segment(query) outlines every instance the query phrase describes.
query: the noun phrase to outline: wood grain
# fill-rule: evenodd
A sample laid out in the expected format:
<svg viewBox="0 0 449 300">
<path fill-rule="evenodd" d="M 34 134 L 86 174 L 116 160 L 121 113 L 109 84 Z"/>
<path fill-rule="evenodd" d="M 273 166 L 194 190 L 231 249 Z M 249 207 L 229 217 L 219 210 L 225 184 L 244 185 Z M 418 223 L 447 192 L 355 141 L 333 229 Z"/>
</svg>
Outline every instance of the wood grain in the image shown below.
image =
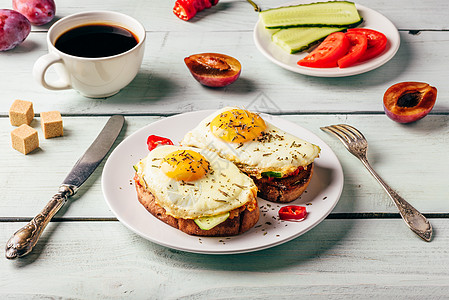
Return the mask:
<svg viewBox="0 0 449 300">
<path fill-rule="evenodd" d="M 252 30 L 258 16 L 251 5 L 245 0 L 221 0 L 215 7 L 199 12 L 191 22 L 180 21 L 172 12 L 175 1 L 156 1 L 136 0 L 132 1 L 118 0 L 110 0 L 106 8 L 103 2 L 98 1 L 82 0 L 74 2 L 70 0 L 58 0 L 57 5 L 56 20 L 70 14 L 88 10 L 110 10 L 122 12 L 134 17 L 144 24 L 148 31 L 182 31 L 187 32 L 210 31 L 225 31 Z M 437 0 L 422 1 L 418 0 L 377 1 L 367 0 L 361 0 L 355 2 L 375 10 L 382 14 L 392 21 L 399 29 L 406 30 L 414 29 L 421 30 L 425 29 L 438 30 L 448 29 L 446 12 L 449 8 L 449 3 Z M 269 9 L 293 2 L 288 0 L 256 0 L 255 2 L 263 9 Z M 46 31 L 52 23 L 38 27 L 33 27 L 33 31 Z M 2 7 L 8 8 L 12 5 L 6 0 L 1 0 Z"/>
<path fill-rule="evenodd" d="M 55 20 L 44 26 L 34 26 L 26 41 L 13 50 L 0 53 L 0 241 L 4 242 L 29 219 L 42 209 L 76 161 L 95 138 L 110 114 L 126 114 L 126 125 L 115 145 L 137 130 L 168 115 L 234 105 L 278 115 L 313 132 L 331 147 L 343 166 L 345 184 L 341 198 L 330 216 L 309 232 L 285 244 L 262 251 L 235 255 L 199 255 L 165 248 L 137 236 L 116 220 L 104 200 L 100 184 L 104 161 L 74 198 L 70 200 L 49 225 L 33 252 L 28 256 L 15 261 L 0 259 L 0 299 L 295 299 L 301 297 L 315 299 L 446 299 L 449 291 L 449 239 L 449 184 L 449 161 L 447 153 L 449 146 L 449 72 L 449 25 L 447 21 L 448 1 L 439 0 L 357 1 L 357 3 L 376 10 L 391 20 L 400 31 L 401 45 L 395 57 L 382 67 L 364 74 L 342 78 L 321 78 L 305 76 L 287 71 L 268 61 L 255 47 L 252 35 L 258 16 L 246 0 L 221 0 L 217 6 L 200 12 L 191 22 L 181 21 L 171 12 L 175 1 L 139 0 L 132 1 L 58 0 Z M 77 12 L 104 9 L 123 12 L 144 23 L 148 36 L 143 64 L 135 80 L 117 95 L 106 99 L 88 99 L 71 90 L 55 92 L 40 87 L 32 77 L 33 63 L 47 52 L 46 33 L 54 21 Z M 427 244 L 413 234 L 399 217 L 391 201 L 359 162 L 333 136 L 321 131 L 318 127 L 339 123 L 351 124 L 363 132 L 369 143 L 369 159 L 380 175 L 409 202 L 429 217 L 435 231 L 433 241 Z M 383 113 L 382 98 L 387 87 L 401 81 L 425 81 L 438 88 L 437 102 L 430 115 L 415 123 L 404 125 L 389 120 Z M 234 56 L 243 64 L 242 74 L 238 81 L 223 89 L 205 88 L 193 79 L 183 62 L 184 57 L 199 52 L 219 52 Z M 15 99 L 33 100 L 36 117 L 31 126 L 37 129 L 40 137 L 40 149 L 26 156 L 11 148 L 8 109 Z M 44 140 L 39 122 L 39 112 L 59 110 L 63 116 L 65 137 Z M 285 4 L 289 0 L 254 0 L 264 9 Z M 11 1 L 0 0 L 0 8 L 11 8 Z M 56 78 L 52 71 L 48 78 Z"/>
<path fill-rule="evenodd" d="M 0 102 L 0 115 L 6 116 L 10 106 L 15 99 L 23 99 L 35 102 L 36 111 L 60 110 L 62 114 L 79 115 L 92 115 L 109 113 L 144 114 L 171 114 L 202 109 L 214 109 L 227 105 L 247 106 L 261 98 L 274 102 L 282 113 L 323 112 L 341 113 L 354 112 L 383 112 L 382 100 L 384 92 L 393 84 L 403 81 L 421 81 L 429 83 L 438 88 L 438 100 L 432 113 L 447 113 L 449 89 L 446 83 L 449 79 L 448 73 L 441 62 L 449 60 L 447 52 L 434 49 L 449 49 L 449 31 L 426 31 L 416 35 L 401 31 L 401 46 L 395 57 L 385 65 L 375 70 L 359 75 L 341 78 L 325 78 L 305 76 L 285 70 L 266 59 L 255 47 L 252 37 L 252 31 L 201 31 L 191 34 L 175 31 L 154 32 L 149 30 L 144 60 L 141 69 L 135 79 L 117 95 L 106 99 L 87 99 L 73 90 L 59 91 L 49 91 L 37 84 L 32 77 L 31 71 L 35 61 L 47 52 L 44 32 L 33 32 L 21 46 L 0 56 L 0 77 L 8 80 L 0 80 L 0 88 L 4 100 Z M 191 76 L 183 61 L 184 57 L 201 52 L 220 52 L 236 57 L 242 64 L 242 75 L 234 84 L 222 89 L 213 89 L 202 86 Z M 57 77 L 50 71 L 50 78 Z"/>
<path fill-rule="evenodd" d="M 408 230 L 401 220 L 326 220 L 307 233 L 285 244 L 265 250 L 246 254 L 226 255 L 203 255 L 182 252 L 165 248 L 136 236 L 118 222 L 52 222 L 33 252 L 19 261 L 0 260 L 0 297 L 9 299 L 28 298 L 69 298 L 84 299 L 101 298 L 190 299 L 232 298 L 283 299 L 305 295 L 315 298 L 381 298 L 416 299 L 416 297 L 445 298 L 449 285 L 447 246 L 448 242 L 449 223 L 447 219 L 437 219 L 432 221 L 438 233 L 431 243 L 426 244 Z M 0 223 L 0 240 L 5 240 L 21 223 Z"/>
<path fill-rule="evenodd" d="M 446 200 L 449 195 L 449 188 L 446 182 L 449 177 L 449 163 L 441 149 L 449 148 L 448 131 L 449 116 L 428 116 L 419 122 L 406 126 L 395 123 L 383 115 L 306 115 L 283 116 L 283 117 L 313 132 L 332 148 L 341 162 L 345 176 L 345 183 L 342 196 L 334 212 L 341 213 L 358 213 L 375 212 L 397 213 L 396 208 L 374 179 L 369 174 L 355 157 L 350 154 L 337 139 L 319 130 L 320 126 L 342 123 L 350 124 L 360 129 L 366 136 L 370 145 L 369 157 L 374 167 L 382 177 L 406 199 L 419 210 L 425 213 L 449 213 L 449 207 Z M 9 130 L 13 129 L 6 119 L 0 119 L 0 128 L 3 128 L 0 135 L 0 181 L 4 183 L 0 188 L 0 217 L 32 217 L 47 203 L 76 161 L 95 138 L 107 120 L 107 117 L 64 117 L 65 137 L 43 140 L 37 117 L 32 124 L 39 132 L 41 144 L 40 149 L 26 156 L 12 149 L 10 145 Z M 57 216 L 62 217 L 109 217 L 113 216 L 103 199 L 100 176 L 104 161 L 76 195 Z M 126 117 L 126 124 L 116 144 L 140 128 L 161 118 L 158 117 Z"/>
</svg>

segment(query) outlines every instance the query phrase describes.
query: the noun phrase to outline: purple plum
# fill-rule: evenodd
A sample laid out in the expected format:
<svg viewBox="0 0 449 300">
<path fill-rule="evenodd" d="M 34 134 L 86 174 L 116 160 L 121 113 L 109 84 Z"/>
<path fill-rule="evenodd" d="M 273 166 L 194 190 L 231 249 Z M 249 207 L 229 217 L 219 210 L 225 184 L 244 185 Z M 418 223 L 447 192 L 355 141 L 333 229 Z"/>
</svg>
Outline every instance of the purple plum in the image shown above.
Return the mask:
<svg viewBox="0 0 449 300">
<path fill-rule="evenodd" d="M 43 25 L 49 22 L 54 18 L 56 9 L 54 0 L 13 0 L 12 2 L 13 8 L 17 11 L 21 13 L 29 20 L 31 24 L 38 26 Z"/>
<path fill-rule="evenodd" d="M 31 30 L 31 25 L 27 18 L 20 13 L 16 11 L 7 9 L 0 9 L 0 51 L 4 51 L 12 49 L 24 41 L 29 34 Z"/>
</svg>

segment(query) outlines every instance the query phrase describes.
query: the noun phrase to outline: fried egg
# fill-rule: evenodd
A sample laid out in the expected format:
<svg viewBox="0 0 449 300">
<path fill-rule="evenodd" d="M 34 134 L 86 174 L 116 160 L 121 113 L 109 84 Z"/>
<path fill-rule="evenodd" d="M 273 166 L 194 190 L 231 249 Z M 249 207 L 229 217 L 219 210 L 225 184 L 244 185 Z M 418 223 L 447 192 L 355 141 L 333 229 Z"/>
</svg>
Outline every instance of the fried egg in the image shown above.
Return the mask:
<svg viewBox="0 0 449 300">
<path fill-rule="evenodd" d="M 238 108 L 226 107 L 210 115 L 203 120 L 192 130 L 186 134 L 181 143 L 182 145 L 207 149 L 215 152 L 221 157 L 232 161 L 244 172 L 257 178 L 262 177 L 262 173 L 269 172 L 279 172 L 285 176 L 292 173 L 300 167 L 306 167 L 310 164 L 319 156 L 320 148 L 313 144 L 303 140 L 276 127 L 262 118 L 259 114 Z"/>
<path fill-rule="evenodd" d="M 256 200 L 257 188 L 252 179 L 243 173 L 232 163 L 221 158 L 215 153 L 210 150 L 179 146 L 165 145 L 154 149 L 143 159 L 135 165 L 136 171 L 142 185 L 154 195 L 156 203 L 165 209 L 166 213 L 176 218 L 191 219 L 202 217 L 214 216 L 225 213 Z"/>
</svg>

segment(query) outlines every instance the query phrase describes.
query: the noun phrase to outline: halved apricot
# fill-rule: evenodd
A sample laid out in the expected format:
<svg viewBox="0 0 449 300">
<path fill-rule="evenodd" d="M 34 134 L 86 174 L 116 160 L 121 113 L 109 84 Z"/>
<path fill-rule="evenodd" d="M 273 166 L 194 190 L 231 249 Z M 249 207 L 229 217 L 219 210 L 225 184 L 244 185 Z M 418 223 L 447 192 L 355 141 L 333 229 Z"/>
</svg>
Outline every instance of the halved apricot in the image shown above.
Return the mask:
<svg viewBox="0 0 449 300">
<path fill-rule="evenodd" d="M 383 102 L 386 115 L 393 120 L 400 123 L 408 123 L 416 121 L 426 116 L 433 108 L 436 101 L 437 89 L 426 83 L 420 82 L 402 82 L 394 85 L 387 89 L 384 95 Z"/>
<path fill-rule="evenodd" d="M 185 58 L 184 61 L 194 78 L 203 85 L 211 87 L 224 87 L 236 81 L 240 75 L 241 71 L 241 65 L 238 60 L 228 55 L 216 53 L 202 53 L 200 54 L 196 54 Z"/>
</svg>

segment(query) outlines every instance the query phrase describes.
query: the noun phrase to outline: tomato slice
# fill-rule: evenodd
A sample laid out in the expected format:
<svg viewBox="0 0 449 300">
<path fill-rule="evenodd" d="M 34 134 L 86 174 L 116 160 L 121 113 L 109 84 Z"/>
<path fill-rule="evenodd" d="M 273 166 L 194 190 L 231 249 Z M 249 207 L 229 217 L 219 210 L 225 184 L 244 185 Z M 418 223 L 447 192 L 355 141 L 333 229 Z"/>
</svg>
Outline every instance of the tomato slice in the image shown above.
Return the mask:
<svg viewBox="0 0 449 300">
<path fill-rule="evenodd" d="M 349 41 L 351 46 L 350 47 L 347 54 L 338 60 L 338 66 L 341 68 L 345 68 L 351 66 L 357 62 L 364 54 L 367 48 L 368 41 L 366 35 L 362 33 L 354 32 L 346 32 L 346 37 Z"/>
<path fill-rule="evenodd" d="M 365 61 L 375 57 L 382 53 L 386 47 L 387 41 L 387 37 L 382 33 L 378 31 L 370 29 L 364 28 L 353 28 L 347 30 L 347 32 L 356 33 L 362 33 L 366 35 L 368 42 L 367 48 L 364 54 L 359 61 Z"/>
<path fill-rule="evenodd" d="M 279 212 L 279 216 L 281 220 L 294 221 L 302 221 L 307 215 L 306 207 L 294 205 L 288 205 L 290 206 L 285 206 L 280 209 Z"/>
<path fill-rule="evenodd" d="M 151 151 L 160 145 L 173 145 L 173 142 L 169 139 L 167 138 L 154 135 L 150 135 L 147 139 L 148 150 Z"/>
<path fill-rule="evenodd" d="M 337 61 L 346 54 L 349 48 L 350 44 L 344 33 L 340 32 L 335 32 L 326 37 L 324 41 L 314 50 L 308 55 L 302 59 L 298 61 L 297 65 L 316 68 L 324 68 L 337 67 Z"/>
<path fill-rule="evenodd" d="M 141 186 L 140 181 L 140 179 L 137 173 L 136 172 L 133 179 L 136 185 Z"/>
</svg>

